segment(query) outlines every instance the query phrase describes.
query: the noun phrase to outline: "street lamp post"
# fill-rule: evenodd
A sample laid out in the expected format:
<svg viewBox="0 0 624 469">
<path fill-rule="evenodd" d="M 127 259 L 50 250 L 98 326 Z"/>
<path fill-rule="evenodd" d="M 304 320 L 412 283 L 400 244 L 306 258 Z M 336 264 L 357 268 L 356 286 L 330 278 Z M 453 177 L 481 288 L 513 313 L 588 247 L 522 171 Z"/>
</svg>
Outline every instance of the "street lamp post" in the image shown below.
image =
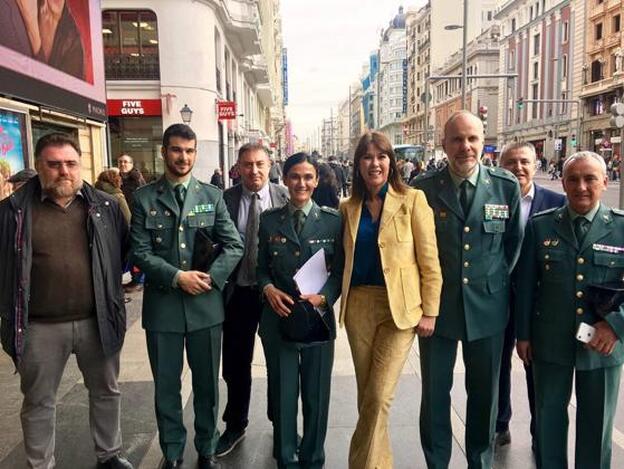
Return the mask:
<svg viewBox="0 0 624 469">
<path fill-rule="evenodd" d="M 467 71 L 467 36 L 468 14 L 468 0 L 463 0 L 463 24 L 459 25 L 455 24 L 445 26 L 444 30 L 453 30 L 462 29 L 462 62 L 461 85 L 461 106 L 464 110 L 466 106 Z"/>
</svg>

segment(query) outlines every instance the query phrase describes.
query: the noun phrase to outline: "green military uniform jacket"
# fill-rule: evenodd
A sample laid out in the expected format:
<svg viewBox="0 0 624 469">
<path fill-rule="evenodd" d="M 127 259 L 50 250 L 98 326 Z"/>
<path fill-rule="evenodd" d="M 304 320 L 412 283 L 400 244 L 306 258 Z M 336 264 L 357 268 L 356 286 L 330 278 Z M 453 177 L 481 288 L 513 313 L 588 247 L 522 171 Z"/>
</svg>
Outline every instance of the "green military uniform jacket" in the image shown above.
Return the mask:
<svg viewBox="0 0 624 469">
<path fill-rule="evenodd" d="M 332 306 L 340 296 L 344 259 L 342 240 L 342 224 L 340 212 L 334 209 L 326 207 L 321 208 L 314 202 L 300 234 L 296 234 L 291 218 L 288 205 L 263 212 L 260 219 L 257 276 L 258 286 L 261 292 L 267 284 L 272 284 L 295 299 L 300 297 L 293 277 L 300 267 L 322 247 L 325 252 L 325 259 L 330 275 L 320 293 L 325 296 L 329 310 L 332 315 L 331 324 L 333 337 L 335 338 L 335 322 Z M 260 334 L 274 334 L 278 325 L 279 317 L 266 303 L 259 329 Z"/>
<path fill-rule="evenodd" d="M 606 316 L 606 320 L 620 339 L 613 353 L 606 357 L 587 349 L 575 337 L 578 326 L 581 322 L 592 324 L 599 320 L 591 311 L 586 300 L 587 288 L 589 284 L 621 280 L 624 275 L 624 212 L 601 205 L 581 245 L 577 244 L 567 207 L 548 210 L 535 215 L 528 223 L 518 268 L 518 292 L 516 303 L 516 332 L 518 340 L 530 340 L 534 359 L 566 366 L 573 366 L 580 370 L 589 370 L 619 365 L 624 362 L 624 306 Z"/>
<path fill-rule="evenodd" d="M 519 203 L 520 199 L 519 186 L 514 176 L 504 169 L 480 165 L 478 180 L 469 213 L 465 216 L 459 202 L 458 193 L 447 167 L 441 170 L 425 173 L 416 180 L 415 187 L 424 191 L 434 214 L 439 255 L 443 278 L 440 314 L 436 324 L 435 334 L 447 338 L 471 341 L 491 336 L 504 331 L 508 321 L 508 306 L 510 286 L 509 275 L 514 265 L 521 242 L 522 234 Z"/>
<path fill-rule="evenodd" d="M 228 277 L 242 256 L 243 245 L 237 230 L 230 218 L 220 190 L 216 187 L 199 181 L 191 176 L 181 214 L 172 188 L 163 176 L 157 181 L 140 188 L 135 192 L 131 229 L 132 251 L 132 262 L 144 272 L 146 277 L 143 304 L 143 327 L 148 331 L 186 333 L 223 323 L 224 313 L 222 293 Z M 206 229 L 213 242 L 221 244 L 222 250 L 207 272 L 211 275 L 213 289 L 209 292 L 193 296 L 172 284 L 178 270 L 190 270 L 195 236 L 198 229 Z"/>
</svg>

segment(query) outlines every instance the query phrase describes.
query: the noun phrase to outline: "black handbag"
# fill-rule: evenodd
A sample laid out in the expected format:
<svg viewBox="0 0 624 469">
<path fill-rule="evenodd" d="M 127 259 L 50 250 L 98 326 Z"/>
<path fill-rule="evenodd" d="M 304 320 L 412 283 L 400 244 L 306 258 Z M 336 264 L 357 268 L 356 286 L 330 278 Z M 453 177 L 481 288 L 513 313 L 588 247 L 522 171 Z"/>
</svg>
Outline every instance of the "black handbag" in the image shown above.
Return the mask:
<svg viewBox="0 0 624 469">
<path fill-rule="evenodd" d="M 599 318 L 603 318 L 611 312 L 617 310 L 624 301 L 624 281 L 614 281 L 601 284 L 589 284 L 587 290 L 587 300 L 592 312 L 594 312 Z"/>
<path fill-rule="evenodd" d="M 322 311 L 316 308 L 308 300 L 301 300 L 294 303 L 288 316 L 280 318 L 280 329 L 283 340 L 290 342 L 294 342 L 306 344 L 328 342 L 331 338 L 331 332 L 329 322 L 331 316 L 330 312 Z"/>
<path fill-rule="evenodd" d="M 216 259 L 221 252 L 222 248 L 220 244 L 213 241 L 205 229 L 198 229 L 195 234 L 194 243 L 191 266 L 192 270 L 202 271 L 207 273 L 215 259 Z"/>
</svg>

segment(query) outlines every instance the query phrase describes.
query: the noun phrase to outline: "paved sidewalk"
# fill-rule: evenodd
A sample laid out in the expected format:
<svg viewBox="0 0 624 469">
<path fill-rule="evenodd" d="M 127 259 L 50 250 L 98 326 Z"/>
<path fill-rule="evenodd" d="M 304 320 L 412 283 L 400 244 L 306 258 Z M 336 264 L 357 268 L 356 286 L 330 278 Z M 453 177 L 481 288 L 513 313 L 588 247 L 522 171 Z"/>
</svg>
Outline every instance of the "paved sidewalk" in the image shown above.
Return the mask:
<svg viewBox="0 0 624 469">
<path fill-rule="evenodd" d="M 136 467 L 142 469 L 156 469 L 160 460 L 153 407 L 153 389 L 144 338 L 139 319 L 141 296 L 139 292 L 128 305 L 129 328 L 122 356 L 120 383 L 123 397 L 122 426 L 125 453 Z M 88 469 L 96 467 L 88 424 L 88 397 L 73 357 L 68 364 L 58 395 L 56 456 L 58 469 Z M 356 422 L 356 386 L 350 354 L 344 330 L 340 330 L 336 346 L 329 425 L 326 447 L 328 469 L 345 469 L 350 438 Z M 424 458 L 419 441 L 418 418 L 421 389 L 419 375 L 418 349 L 415 344 L 405 368 L 391 412 L 391 433 L 396 469 L 425 468 Z M 223 469 L 274 468 L 271 427 L 266 417 L 266 379 L 261 347 L 258 339 L 253 368 L 254 378 L 250 422 L 246 438 L 236 450 L 221 460 Z M 19 469 L 25 467 L 19 412 L 21 401 L 18 376 L 13 374 L 13 365 L 3 353 L 0 357 L 0 394 L 4 397 L 0 402 L 0 469 Z M 511 424 L 512 444 L 497 452 L 495 468 L 528 469 L 534 467 L 531 456 L 524 372 L 520 362 L 514 358 L 513 387 L 514 416 Z M 458 362 L 455 372 L 455 385 L 453 389 L 453 413 L 454 445 L 451 468 L 465 468 L 463 456 L 465 409 L 466 398 L 463 382 L 463 366 Z M 184 369 L 183 393 L 188 436 L 184 468 L 195 468 L 197 457 L 193 448 L 192 401 L 189 371 Z M 624 410 L 620 407 L 615 422 L 613 468 L 624 467 Z M 570 406 L 570 442 L 574 437 L 574 406 Z M 221 381 L 221 396 L 225 396 L 225 387 Z"/>
</svg>

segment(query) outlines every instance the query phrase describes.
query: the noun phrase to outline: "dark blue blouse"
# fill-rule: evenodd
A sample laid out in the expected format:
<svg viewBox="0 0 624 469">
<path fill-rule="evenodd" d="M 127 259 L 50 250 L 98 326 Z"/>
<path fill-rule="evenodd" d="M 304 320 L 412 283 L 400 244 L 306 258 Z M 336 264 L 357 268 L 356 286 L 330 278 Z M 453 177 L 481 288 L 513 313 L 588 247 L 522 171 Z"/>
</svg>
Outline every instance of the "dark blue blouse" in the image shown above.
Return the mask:
<svg viewBox="0 0 624 469">
<path fill-rule="evenodd" d="M 378 237 L 381 214 L 376 222 L 373 222 L 372 215 L 363 201 L 362 211 L 358 228 L 355 246 L 353 270 L 351 278 L 351 286 L 366 285 L 385 286 L 385 282 L 382 269 L 379 249 L 378 244 Z M 386 183 L 379 192 L 382 201 L 385 201 L 385 197 L 388 190 L 388 183 Z"/>
</svg>

